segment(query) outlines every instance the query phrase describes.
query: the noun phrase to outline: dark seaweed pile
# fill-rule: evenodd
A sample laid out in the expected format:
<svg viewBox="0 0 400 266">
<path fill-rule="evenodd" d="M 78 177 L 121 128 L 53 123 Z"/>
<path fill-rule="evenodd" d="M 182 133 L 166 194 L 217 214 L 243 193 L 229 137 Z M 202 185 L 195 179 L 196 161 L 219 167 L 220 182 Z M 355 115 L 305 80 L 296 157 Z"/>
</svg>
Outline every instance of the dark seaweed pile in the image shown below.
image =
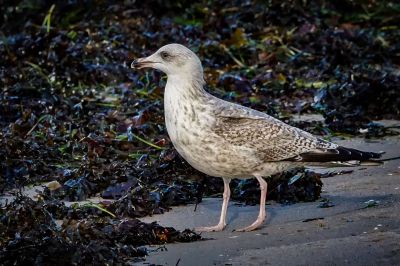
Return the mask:
<svg viewBox="0 0 400 266">
<path fill-rule="evenodd" d="M 56 264 L 67 265 L 76 265 L 89 264 L 93 265 L 123 263 L 132 262 L 133 257 L 143 257 L 148 255 L 149 250 L 138 245 L 161 244 L 169 242 L 186 242 L 198 240 L 201 236 L 187 229 L 181 232 L 169 227 L 163 227 L 155 223 L 147 224 L 133 218 L 116 219 L 103 212 L 99 213 L 97 209 L 82 207 L 74 207 L 68 208 L 57 200 L 47 200 L 35 201 L 24 196 L 18 196 L 15 201 L 1 210 L 0 237 L 3 248 L 0 252 L 0 259 L 3 265 L 52 265 Z M 61 220 L 61 226 L 56 219 Z"/>
<path fill-rule="evenodd" d="M 29 185 L 55 180 L 62 186 L 55 190 L 45 190 L 37 203 L 21 196 L 15 202 L 1 209 L 0 259 L 8 264 L 19 263 L 51 264 L 55 258 L 58 263 L 126 263 L 129 258 L 145 254 L 140 245 L 195 240 L 199 237 L 190 231 L 180 232 L 154 224 L 143 224 L 135 218 L 163 212 L 175 205 L 201 202 L 203 195 L 220 195 L 222 188 L 221 179 L 208 177 L 190 167 L 173 149 L 164 126 L 162 99 L 166 79 L 162 74 L 154 71 L 136 72 L 129 69 L 130 62 L 138 57 L 150 54 L 163 44 L 178 42 L 191 47 L 202 59 L 209 91 L 219 97 L 260 110 L 317 134 L 327 136 L 345 133 L 377 137 L 395 133 L 372 121 L 384 118 L 400 119 L 400 5 L 395 1 L 358 0 L 354 1 L 199 1 L 125 1 L 119 4 L 106 0 L 58 1 L 35 0 L 13 1 L 7 0 L 0 5 L 0 194 Z M 319 198 L 322 183 L 318 174 L 300 169 L 273 176 L 269 184 L 269 198 L 284 202 L 311 201 Z M 254 180 L 232 181 L 233 199 L 251 204 L 258 203 L 258 186 Z M 117 201 L 85 208 L 65 207 L 60 200 L 79 201 L 98 195 Z M 319 113 L 324 116 L 325 122 L 292 122 L 293 115 Z M 166 236 L 157 237 L 165 231 Z"/>
</svg>

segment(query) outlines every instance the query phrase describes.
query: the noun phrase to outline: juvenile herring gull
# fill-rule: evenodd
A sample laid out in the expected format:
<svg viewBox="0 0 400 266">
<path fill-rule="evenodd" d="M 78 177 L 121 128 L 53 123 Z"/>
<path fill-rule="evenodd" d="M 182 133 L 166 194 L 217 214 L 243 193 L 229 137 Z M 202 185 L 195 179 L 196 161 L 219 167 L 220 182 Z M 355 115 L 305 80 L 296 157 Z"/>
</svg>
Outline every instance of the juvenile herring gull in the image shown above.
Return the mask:
<svg viewBox="0 0 400 266">
<path fill-rule="evenodd" d="M 230 192 L 229 183 L 232 178 L 255 178 L 259 181 L 261 191 L 259 215 L 253 224 L 236 231 L 251 231 L 261 226 L 266 217 L 265 204 L 267 189 L 267 182 L 262 178 L 294 167 L 306 165 L 321 165 L 334 162 L 344 162 L 353 163 L 357 161 L 369 161 L 380 158 L 380 153 L 365 152 L 354 149 L 343 147 L 316 137 L 311 134 L 287 124 L 264 113 L 214 97 L 204 90 L 203 68 L 200 59 L 190 50 L 181 44 L 169 44 L 160 48 L 157 52 L 147 57 L 138 59 L 131 63 L 131 67 L 136 69 L 147 68 L 157 69 L 167 74 L 167 81 L 164 98 L 165 120 L 167 131 L 174 146 L 179 153 L 191 166 L 208 175 L 222 178 L 224 183 L 223 203 L 219 222 L 216 226 L 195 228 L 199 231 L 222 231 L 226 225 L 226 216 Z"/>
</svg>

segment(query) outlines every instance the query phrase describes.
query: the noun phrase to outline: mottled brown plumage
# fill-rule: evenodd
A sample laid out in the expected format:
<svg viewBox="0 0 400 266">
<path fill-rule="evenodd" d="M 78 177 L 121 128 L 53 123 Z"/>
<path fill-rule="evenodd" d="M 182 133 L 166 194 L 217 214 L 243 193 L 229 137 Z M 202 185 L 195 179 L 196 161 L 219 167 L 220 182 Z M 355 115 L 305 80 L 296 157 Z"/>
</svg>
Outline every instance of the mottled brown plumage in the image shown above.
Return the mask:
<svg viewBox="0 0 400 266">
<path fill-rule="evenodd" d="M 226 212 L 230 194 L 229 181 L 233 178 L 248 178 L 255 177 L 259 181 L 261 190 L 260 211 L 258 218 L 253 224 L 240 230 L 249 231 L 258 228 L 265 219 L 265 200 L 267 188 L 267 183 L 261 176 L 266 176 L 301 165 L 314 164 L 324 164 L 334 161 L 367 160 L 379 158 L 379 154 L 359 151 L 341 147 L 333 143 L 325 141 L 297 128 L 288 125 L 264 113 L 236 104 L 219 99 L 206 92 L 203 87 L 203 69 L 199 58 L 190 50 L 180 44 L 170 44 L 161 48 L 155 53 L 149 57 L 140 59 L 132 63 L 134 68 L 150 67 L 163 71 L 168 77 L 164 98 L 165 120 L 168 133 L 175 148 L 185 160 L 195 168 L 211 176 L 223 177 L 224 183 L 224 200 L 219 223 L 215 226 L 199 228 L 203 231 L 222 231 L 226 224 Z"/>
</svg>

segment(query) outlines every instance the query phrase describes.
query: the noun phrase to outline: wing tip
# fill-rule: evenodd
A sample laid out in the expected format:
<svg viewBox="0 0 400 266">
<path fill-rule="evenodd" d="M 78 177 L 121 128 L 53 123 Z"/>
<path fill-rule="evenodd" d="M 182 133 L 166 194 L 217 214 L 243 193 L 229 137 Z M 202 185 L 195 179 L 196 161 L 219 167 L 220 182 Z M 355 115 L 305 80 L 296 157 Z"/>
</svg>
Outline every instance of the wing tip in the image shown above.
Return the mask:
<svg viewBox="0 0 400 266">
<path fill-rule="evenodd" d="M 344 164 L 347 162 L 349 164 L 358 165 L 351 163 L 356 161 L 360 162 L 359 165 L 363 162 L 370 162 L 375 161 L 377 164 L 383 153 L 384 152 L 367 152 L 351 148 L 344 147 L 339 145 L 336 149 L 321 149 L 314 151 L 303 153 L 295 157 L 290 159 L 291 160 L 306 162 L 319 162 L 323 163 L 332 162 L 340 162 Z"/>
</svg>

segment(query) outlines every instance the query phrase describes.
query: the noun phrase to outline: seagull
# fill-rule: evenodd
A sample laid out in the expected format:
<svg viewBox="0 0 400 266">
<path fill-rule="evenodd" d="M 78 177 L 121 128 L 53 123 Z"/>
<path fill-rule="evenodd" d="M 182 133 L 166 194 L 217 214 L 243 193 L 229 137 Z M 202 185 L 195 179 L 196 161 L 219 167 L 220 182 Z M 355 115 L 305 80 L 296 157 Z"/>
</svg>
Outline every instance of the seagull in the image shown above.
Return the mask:
<svg viewBox="0 0 400 266">
<path fill-rule="evenodd" d="M 197 231 L 221 231 L 227 226 L 226 217 L 230 193 L 230 180 L 234 178 L 256 178 L 259 183 L 261 192 L 260 199 L 260 210 L 257 218 L 251 225 L 234 231 L 251 231 L 261 227 L 266 217 L 265 203 L 267 194 L 267 181 L 263 178 L 298 166 L 321 165 L 336 163 L 340 164 L 356 165 L 360 162 L 379 162 L 380 153 L 362 151 L 350 148 L 343 147 L 331 142 L 326 141 L 298 128 L 289 125 L 262 112 L 220 99 L 207 92 L 204 88 L 203 68 L 200 60 L 194 52 L 180 44 L 169 44 L 162 47 L 152 55 L 132 61 L 131 69 L 152 68 L 164 72 L 167 76 L 164 97 L 165 122 L 170 139 L 178 153 L 194 168 L 210 176 L 222 177 L 224 185 L 223 200 L 221 214 L 218 224 L 214 226 L 196 228 Z"/>
</svg>

